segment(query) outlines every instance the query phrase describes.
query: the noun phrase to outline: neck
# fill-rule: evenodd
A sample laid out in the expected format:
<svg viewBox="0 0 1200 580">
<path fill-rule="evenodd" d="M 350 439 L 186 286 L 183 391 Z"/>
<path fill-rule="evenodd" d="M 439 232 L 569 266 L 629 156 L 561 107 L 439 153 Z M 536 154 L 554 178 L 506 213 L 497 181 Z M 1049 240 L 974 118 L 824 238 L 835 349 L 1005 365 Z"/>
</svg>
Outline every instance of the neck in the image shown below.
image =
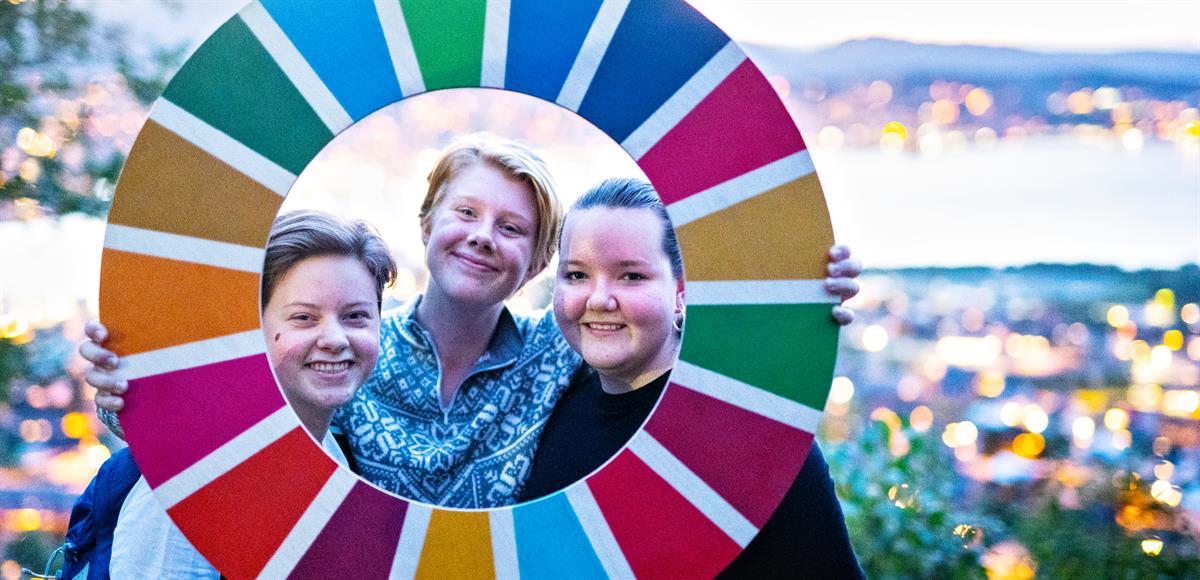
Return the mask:
<svg viewBox="0 0 1200 580">
<path fill-rule="evenodd" d="M 289 401 L 300 420 L 303 427 L 319 442 L 323 440 L 331 423 L 334 409 L 327 409 L 302 405 L 297 405 Z"/>
<path fill-rule="evenodd" d="M 598 370 L 602 390 L 609 394 L 621 394 L 631 392 L 645 386 L 672 369 L 677 359 L 679 348 L 679 340 L 673 340 L 650 365 L 631 373 L 608 374 Z"/>
<path fill-rule="evenodd" d="M 443 405 L 451 400 L 465 374 L 479 359 L 486 349 L 497 326 L 503 307 L 502 303 L 481 306 L 454 300 L 437 290 L 431 285 L 419 304 L 414 315 L 416 319 L 432 338 L 442 371 L 443 382 L 441 386 Z M 446 381 L 446 377 L 453 377 L 451 381 Z"/>
</svg>

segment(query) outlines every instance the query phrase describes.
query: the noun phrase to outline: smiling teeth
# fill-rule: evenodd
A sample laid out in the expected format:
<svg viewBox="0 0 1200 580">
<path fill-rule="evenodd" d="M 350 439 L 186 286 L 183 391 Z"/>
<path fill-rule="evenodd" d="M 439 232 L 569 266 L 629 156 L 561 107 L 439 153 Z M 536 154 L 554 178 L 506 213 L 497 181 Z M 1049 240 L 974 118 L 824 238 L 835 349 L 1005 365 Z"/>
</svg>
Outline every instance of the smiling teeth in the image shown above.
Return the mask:
<svg viewBox="0 0 1200 580">
<path fill-rule="evenodd" d="M 348 369 L 351 363 L 348 361 L 342 361 L 344 362 L 332 363 L 315 362 L 310 364 L 311 368 L 319 372 L 332 372 L 330 373 L 340 372 Z"/>
<path fill-rule="evenodd" d="M 598 330 L 616 330 L 620 329 L 623 325 L 612 323 L 589 323 L 588 326 L 593 329 Z"/>
</svg>

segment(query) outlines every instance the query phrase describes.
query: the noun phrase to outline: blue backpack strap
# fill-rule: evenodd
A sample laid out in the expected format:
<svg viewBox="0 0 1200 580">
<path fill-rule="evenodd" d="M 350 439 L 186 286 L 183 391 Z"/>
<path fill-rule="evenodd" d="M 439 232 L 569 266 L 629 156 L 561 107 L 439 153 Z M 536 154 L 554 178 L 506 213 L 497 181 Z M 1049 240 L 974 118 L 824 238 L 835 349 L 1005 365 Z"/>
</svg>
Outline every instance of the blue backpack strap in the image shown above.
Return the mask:
<svg viewBox="0 0 1200 580">
<path fill-rule="evenodd" d="M 103 465 L 73 507 L 65 540 L 64 563 L 61 578 L 73 580 L 78 577 L 90 580 L 105 580 L 109 578 L 109 561 L 112 549 L 113 534 L 124 499 L 142 475 L 127 447 L 113 454 Z"/>
</svg>

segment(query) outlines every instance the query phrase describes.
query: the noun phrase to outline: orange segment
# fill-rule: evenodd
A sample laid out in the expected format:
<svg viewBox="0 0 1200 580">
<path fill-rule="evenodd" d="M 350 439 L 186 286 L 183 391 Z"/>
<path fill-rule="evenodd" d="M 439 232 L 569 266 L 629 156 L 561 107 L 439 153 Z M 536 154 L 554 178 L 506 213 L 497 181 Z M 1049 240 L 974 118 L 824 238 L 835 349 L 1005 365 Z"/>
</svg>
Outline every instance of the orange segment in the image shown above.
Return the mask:
<svg viewBox="0 0 1200 580">
<path fill-rule="evenodd" d="M 233 270 L 107 249 L 103 250 L 100 298 L 101 319 L 108 327 L 112 338 L 104 345 L 120 355 L 135 354 L 260 328 L 259 307 L 259 274 Z"/>
</svg>

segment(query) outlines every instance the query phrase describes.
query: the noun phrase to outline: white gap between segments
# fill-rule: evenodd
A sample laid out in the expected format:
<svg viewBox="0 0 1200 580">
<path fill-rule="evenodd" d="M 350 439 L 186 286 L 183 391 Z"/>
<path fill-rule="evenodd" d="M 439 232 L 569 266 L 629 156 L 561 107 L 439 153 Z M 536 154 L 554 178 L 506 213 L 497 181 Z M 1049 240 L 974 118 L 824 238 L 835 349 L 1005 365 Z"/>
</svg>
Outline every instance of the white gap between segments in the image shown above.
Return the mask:
<svg viewBox="0 0 1200 580">
<path fill-rule="evenodd" d="M 648 118 L 620 144 L 634 160 L 639 160 L 739 66 L 748 58 L 732 40 L 714 56 Z"/>
<path fill-rule="evenodd" d="M 133 380 L 265 353 L 265 343 L 261 329 L 237 333 L 193 342 L 141 353 L 120 357 L 116 376 L 126 380 Z"/>
<path fill-rule="evenodd" d="M 104 240 L 104 248 L 115 250 L 257 274 L 261 272 L 265 253 L 263 249 L 224 242 L 109 223 Z"/>
<path fill-rule="evenodd" d="M 352 124 L 353 120 L 330 90 L 276 22 L 259 2 L 252 2 L 241 11 L 239 15 L 332 134 L 336 135 L 344 129 Z"/>
<path fill-rule="evenodd" d="M 283 578 L 289 576 L 357 482 L 357 477 L 347 470 L 336 469 L 322 487 L 257 577 L 266 579 Z"/>
<path fill-rule="evenodd" d="M 405 98 L 426 91 L 423 78 L 399 0 L 375 0 L 376 10 L 399 86 Z"/>
<path fill-rule="evenodd" d="M 505 83 L 511 0 L 488 0 L 486 5 L 483 50 L 480 87 L 503 88 Z"/>
<path fill-rule="evenodd" d="M 632 579 L 635 575 L 586 482 L 582 482 L 566 489 L 566 496 L 592 547 L 609 578 Z"/>
<path fill-rule="evenodd" d="M 281 196 L 285 197 L 297 177 L 264 156 L 164 98 L 159 98 L 149 115 L 150 119 L 211 155 L 218 160 Z"/>
<path fill-rule="evenodd" d="M 298 420 L 289 407 L 285 405 L 220 447 L 154 489 L 154 493 L 164 508 L 168 510 L 222 475 L 228 472 L 252 456 L 300 426 Z"/>
<path fill-rule="evenodd" d="M 676 228 L 727 208 L 814 172 L 813 164 L 807 149 L 787 156 L 705 190 L 670 204 L 667 209 L 673 224 Z"/>
<path fill-rule="evenodd" d="M 841 301 L 840 297 L 826 292 L 824 280 L 753 280 L 749 281 L 687 281 L 685 288 L 686 303 L 690 305 L 740 305 L 763 304 L 837 304 Z"/>
<path fill-rule="evenodd" d="M 492 550 L 494 562 L 494 569 L 497 580 L 516 580 L 520 578 L 513 514 L 513 510 L 508 508 L 500 508 L 489 512 L 489 525 L 492 542 Z"/>
<path fill-rule="evenodd" d="M 629 449 L 642 460 L 728 536 L 744 549 L 759 531 L 753 524 L 726 500 L 649 434 L 642 430 L 629 442 Z"/>
<path fill-rule="evenodd" d="M 558 104 L 572 111 L 577 112 L 588 90 L 596 72 L 620 23 L 631 0 L 605 0 L 598 12 L 588 32 L 556 100 Z"/>
<path fill-rule="evenodd" d="M 822 414 L 820 410 L 815 409 L 734 379 L 680 360 L 671 373 L 671 381 L 692 390 L 717 399 L 734 406 L 811 433 L 815 432 Z"/>
<path fill-rule="evenodd" d="M 407 580 L 415 577 L 420 558 L 423 548 L 432 514 L 432 509 L 426 506 L 410 502 L 407 508 L 399 540 L 393 560 L 389 578 Z"/>
</svg>

